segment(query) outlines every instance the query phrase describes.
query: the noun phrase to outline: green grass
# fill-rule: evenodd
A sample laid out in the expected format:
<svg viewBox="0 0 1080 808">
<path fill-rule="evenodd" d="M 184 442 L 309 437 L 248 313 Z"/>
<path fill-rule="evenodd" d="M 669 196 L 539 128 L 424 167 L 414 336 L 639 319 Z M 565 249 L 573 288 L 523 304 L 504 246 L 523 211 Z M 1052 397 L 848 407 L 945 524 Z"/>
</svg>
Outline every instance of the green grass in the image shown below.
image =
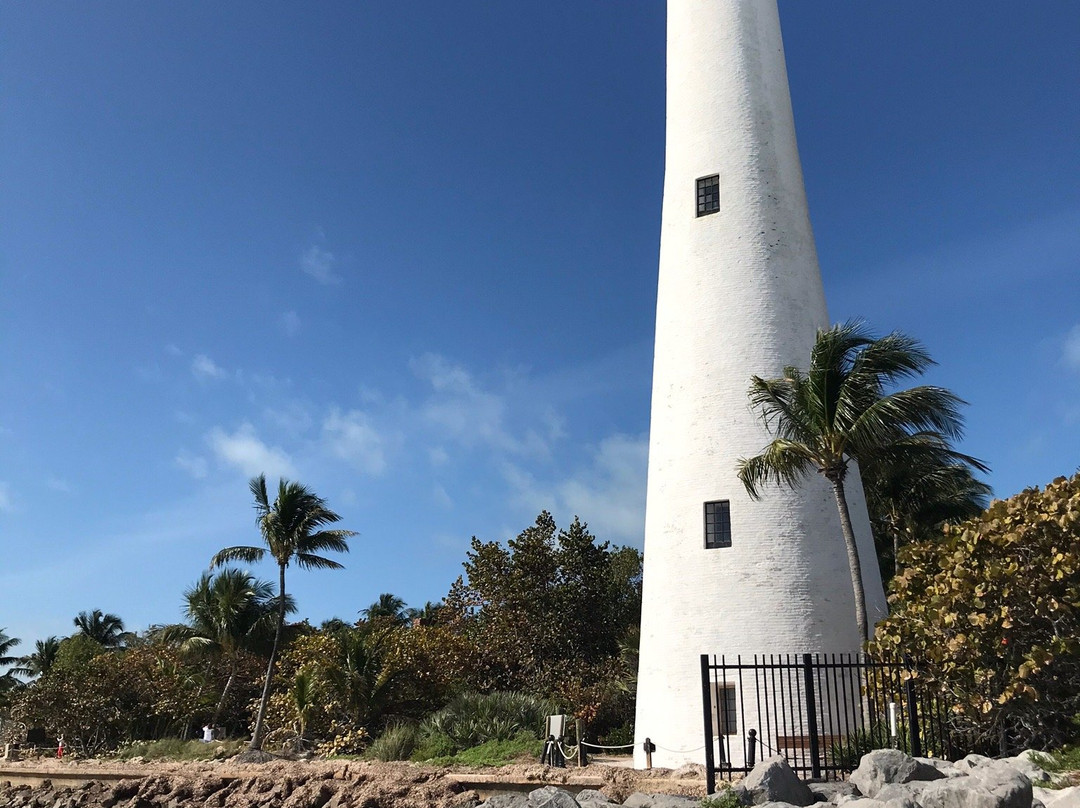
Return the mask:
<svg viewBox="0 0 1080 808">
<path fill-rule="evenodd" d="M 522 733 L 509 740 L 492 740 L 453 755 L 433 758 L 428 762 L 442 766 L 450 766 L 454 765 L 478 767 L 499 766 L 519 761 L 525 757 L 533 761 L 538 761 L 543 748 L 543 743 L 529 733 Z"/>
<path fill-rule="evenodd" d="M 712 794 L 701 799 L 700 804 L 702 808 L 742 808 L 742 804 L 736 792 L 727 786 L 722 786 L 720 790 Z"/>
<path fill-rule="evenodd" d="M 1071 745 L 1052 752 L 1040 754 L 1036 762 L 1046 771 L 1052 773 L 1063 773 L 1080 772 L 1080 745 Z"/>
<path fill-rule="evenodd" d="M 118 750 L 117 757 L 122 760 L 126 760 L 138 757 L 148 760 L 159 760 L 163 759 L 183 761 L 188 760 L 200 760 L 221 759 L 233 756 L 241 751 L 245 744 L 243 740 L 227 741 L 218 741 L 207 743 L 197 740 L 186 741 L 176 738 L 168 738 L 155 741 L 135 742 Z"/>
</svg>

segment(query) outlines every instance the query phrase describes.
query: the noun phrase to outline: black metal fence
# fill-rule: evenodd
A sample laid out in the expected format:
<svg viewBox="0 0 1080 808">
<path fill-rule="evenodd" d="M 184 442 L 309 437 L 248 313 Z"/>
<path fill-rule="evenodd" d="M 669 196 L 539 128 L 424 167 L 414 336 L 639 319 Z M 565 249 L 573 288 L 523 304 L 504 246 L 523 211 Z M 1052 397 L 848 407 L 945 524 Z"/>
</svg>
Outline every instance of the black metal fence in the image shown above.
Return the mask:
<svg viewBox="0 0 1080 808">
<path fill-rule="evenodd" d="M 803 777 L 835 779 L 853 771 L 863 754 L 875 748 L 897 747 L 914 756 L 930 755 L 952 759 L 963 754 L 949 728 L 948 707 L 909 661 L 875 660 L 861 654 L 787 654 L 753 656 L 752 661 L 739 656 L 731 663 L 723 656 L 701 655 L 701 672 L 706 762 L 709 793 L 714 790 L 716 774 L 730 779 L 733 774 L 749 772 L 757 760 L 777 754 L 785 756 L 793 769 Z"/>
</svg>

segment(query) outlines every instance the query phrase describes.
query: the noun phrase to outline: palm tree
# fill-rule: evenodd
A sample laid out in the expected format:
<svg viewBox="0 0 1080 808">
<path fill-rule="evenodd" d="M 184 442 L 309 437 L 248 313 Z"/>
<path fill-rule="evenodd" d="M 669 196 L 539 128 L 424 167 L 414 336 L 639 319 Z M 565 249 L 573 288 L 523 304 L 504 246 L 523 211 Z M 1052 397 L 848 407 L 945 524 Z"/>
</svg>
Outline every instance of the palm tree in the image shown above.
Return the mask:
<svg viewBox="0 0 1080 808">
<path fill-rule="evenodd" d="M 216 726 L 223 711 L 235 679 L 243 652 L 254 650 L 272 637 L 277 608 L 272 584 L 257 579 L 249 573 L 229 568 L 215 575 L 205 572 L 194 585 L 184 592 L 185 605 L 184 610 L 189 623 L 166 626 L 158 633 L 164 641 L 179 643 L 181 650 L 189 653 L 221 656 L 226 662 L 228 676 L 210 723 Z M 297 609 L 291 597 L 286 596 L 286 611 L 292 613 Z"/>
<path fill-rule="evenodd" d="M 390 593 L 382 593 L 377 601 L 371 604 L 368 608 L 361 610 L 363 617 L 369 622 L 380 620 L 396 624 L 403 624 L 407 621 L 405 600 Z"/>
<path fill-rule="evenodd" d="M 37 640 L 35 644 L 35 651 L 31 654 L 23 656 L 18 658 L 19 666 L 11 669 L 11 674 L 32 678 L 44 675 L 52 666 L 56 659 L 60 646 L 61 640 L 55 636 L 51 636 L 43 640 Z"/>
<path fill-rule="evenodd" d="M 91 612 L 82 611 L 73 621 L 79 632 L 89 637 L 107 648 L 117 648 L 121 646 L 125 638 L 124 622 L 117 615 L 104 613 L 99 609 L 95 609 Z"/>
<path fill-rule="evenodd" d="M 776 437 L 757 456 L 739 460 L 738 473 L 749 495 L 758 499 L 761 486 L 769 482 L 795 487 L 811 469 L 821 473 L 830 483 L 837 506 L 850 570 L 858 629 L 864 642 L 870 638 L 860 560 L 845 494 L 845 481 L 851 461 L 869 462 L 876 456 L 912 439 L 951 453 L 950 442 L 962 436 L 962 420 L 958 409 L 964 402 L 947 389 L 927 385 L 887 392 L 898 381 L 921 374 L 934 363 L 920 343 L 898 332 L 876 339 L 861 322 L 851 321 L 818 332 L 807 373 L 788 366 L 781 378 L 768 380 L 752 376 L 749 394 L 752 407 L 759 411 L 767 429 Z"/>
<path fill-rule="evenodd" d="M 327 508 L 325 500 L 299 483 L 280 479 L 276 500 L 270 502 L 264 474 L 250 480 L 249 487 L 255 500 L 256 521 L 266 547 L 241 546 L 229 547 L 218 552 L 211 561 L 212 568 L 231 562 L 254 563 L 262 559 L 268 551 L 279 566 L 279 582 L 277 605 L 277 623 L 265 681 L 252 738 L 249 748 L 256 751 L 261 748 L 264 717 L 287 610 L 285 582 L 286 569 L 293 561 L 302 569 L 340 569 L 343 565 L 317 554 L 324 551 L 348 552 L 347 538 L 356 535 L 353 531 L 322 528 L 340 521 L 340 516 Z"/>
<path fill-rule="evenodd" d="M 880 453 L 862 463 L 860 469 L 883 578 L 899 573 L 898 558 L 901 545 L 932 539 L 944 524 L 955 524 L 977 516 L 988 507 L 992 489 L 974 476 L 974 469 L 983 472 L 989 470 L 981 462 L 947 449 L 912 438 L 901 442 L 890 451 Z"/>
<path fill-rule="evenodd" d="M 19 658 L 8 655 L 10 650 L 21 643 L 21 639 L 9 637 L 6 633 L 6 628 L 0 628 L 0 666 L 11 665 L 19 661 Z"/>
</svg>

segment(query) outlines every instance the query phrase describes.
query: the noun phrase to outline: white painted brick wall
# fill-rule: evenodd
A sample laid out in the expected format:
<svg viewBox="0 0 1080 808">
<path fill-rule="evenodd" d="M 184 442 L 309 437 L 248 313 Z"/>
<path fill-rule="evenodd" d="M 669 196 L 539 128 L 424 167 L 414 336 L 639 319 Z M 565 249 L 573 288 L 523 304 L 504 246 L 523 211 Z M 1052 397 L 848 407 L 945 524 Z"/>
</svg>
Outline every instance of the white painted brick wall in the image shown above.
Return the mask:
<svg viewBox="0 0 1080 808">
<path fill-rule="evenodd" d="M 747 404 L 750 375 L 778 376 L 786 364 L 806 365 L 816 330 L 829 324 L 795 139 L 776 0 L 669 0 L 666 180 L 663 204 L 645 537 L 645 575 L 636 731 L 636 765 L 645 765 L 640 745 L 647 735 L 661 748 L 652 758 L 655 766 L 704 761 L 698 655 L 857 650 L 858 642 L 850 580 L 835 504 L 825 481 L 815 476 L 796 492 L 772 488 L 761 502 L 753 502 L 736 479 L 736 459 L 758 453 L 770 438 Z M 859 539 L 871 621 L 885 612 L 861 490 L 854 479 L 848 493 Z M 730 499 L 733 548 L 704 550 L 703 502 Z M 697 219 L 695 179 L 720 173 L 720 212 Z"/>
</svg>

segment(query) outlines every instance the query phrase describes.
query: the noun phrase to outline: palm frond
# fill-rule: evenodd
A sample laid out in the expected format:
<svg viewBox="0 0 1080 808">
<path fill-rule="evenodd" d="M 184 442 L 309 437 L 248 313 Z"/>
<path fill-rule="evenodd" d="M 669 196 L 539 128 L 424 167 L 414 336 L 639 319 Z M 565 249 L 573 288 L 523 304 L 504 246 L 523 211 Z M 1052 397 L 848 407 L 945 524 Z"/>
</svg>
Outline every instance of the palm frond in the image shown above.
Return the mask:
<svg viewBox="0 0 1080 808">
<path fill-rule="evenodd" d="M 297 553 L 294 557 L 298 566 L 304 569 L 342 569 L 345 567 L 340 563 L 324 557 L 308 553 Z"/>
<path fill-rule="evenodd" d="M 235 547 L 224 548 L 214 555 L 210 563 L 211 568 L 219 567 L 231 562 L 237 561 L 245 563 L 255 563 L 262 560 L 266 552 L 263 548 L 248 546 L 233 546 Z"/>
<path fill-rule="evenodd" d="M 806 446 L 792 441 L 776 439 L 763 449 L 762 453 L 751 458 L 739 460 L 737 466 L 739 478 L 747 492 L 753 499 L 760 499 L 760 490 L 763 485 L 770 482 L 795 487 L 801 479 L 814 465 L 813 459 Z"/>
</svg>

